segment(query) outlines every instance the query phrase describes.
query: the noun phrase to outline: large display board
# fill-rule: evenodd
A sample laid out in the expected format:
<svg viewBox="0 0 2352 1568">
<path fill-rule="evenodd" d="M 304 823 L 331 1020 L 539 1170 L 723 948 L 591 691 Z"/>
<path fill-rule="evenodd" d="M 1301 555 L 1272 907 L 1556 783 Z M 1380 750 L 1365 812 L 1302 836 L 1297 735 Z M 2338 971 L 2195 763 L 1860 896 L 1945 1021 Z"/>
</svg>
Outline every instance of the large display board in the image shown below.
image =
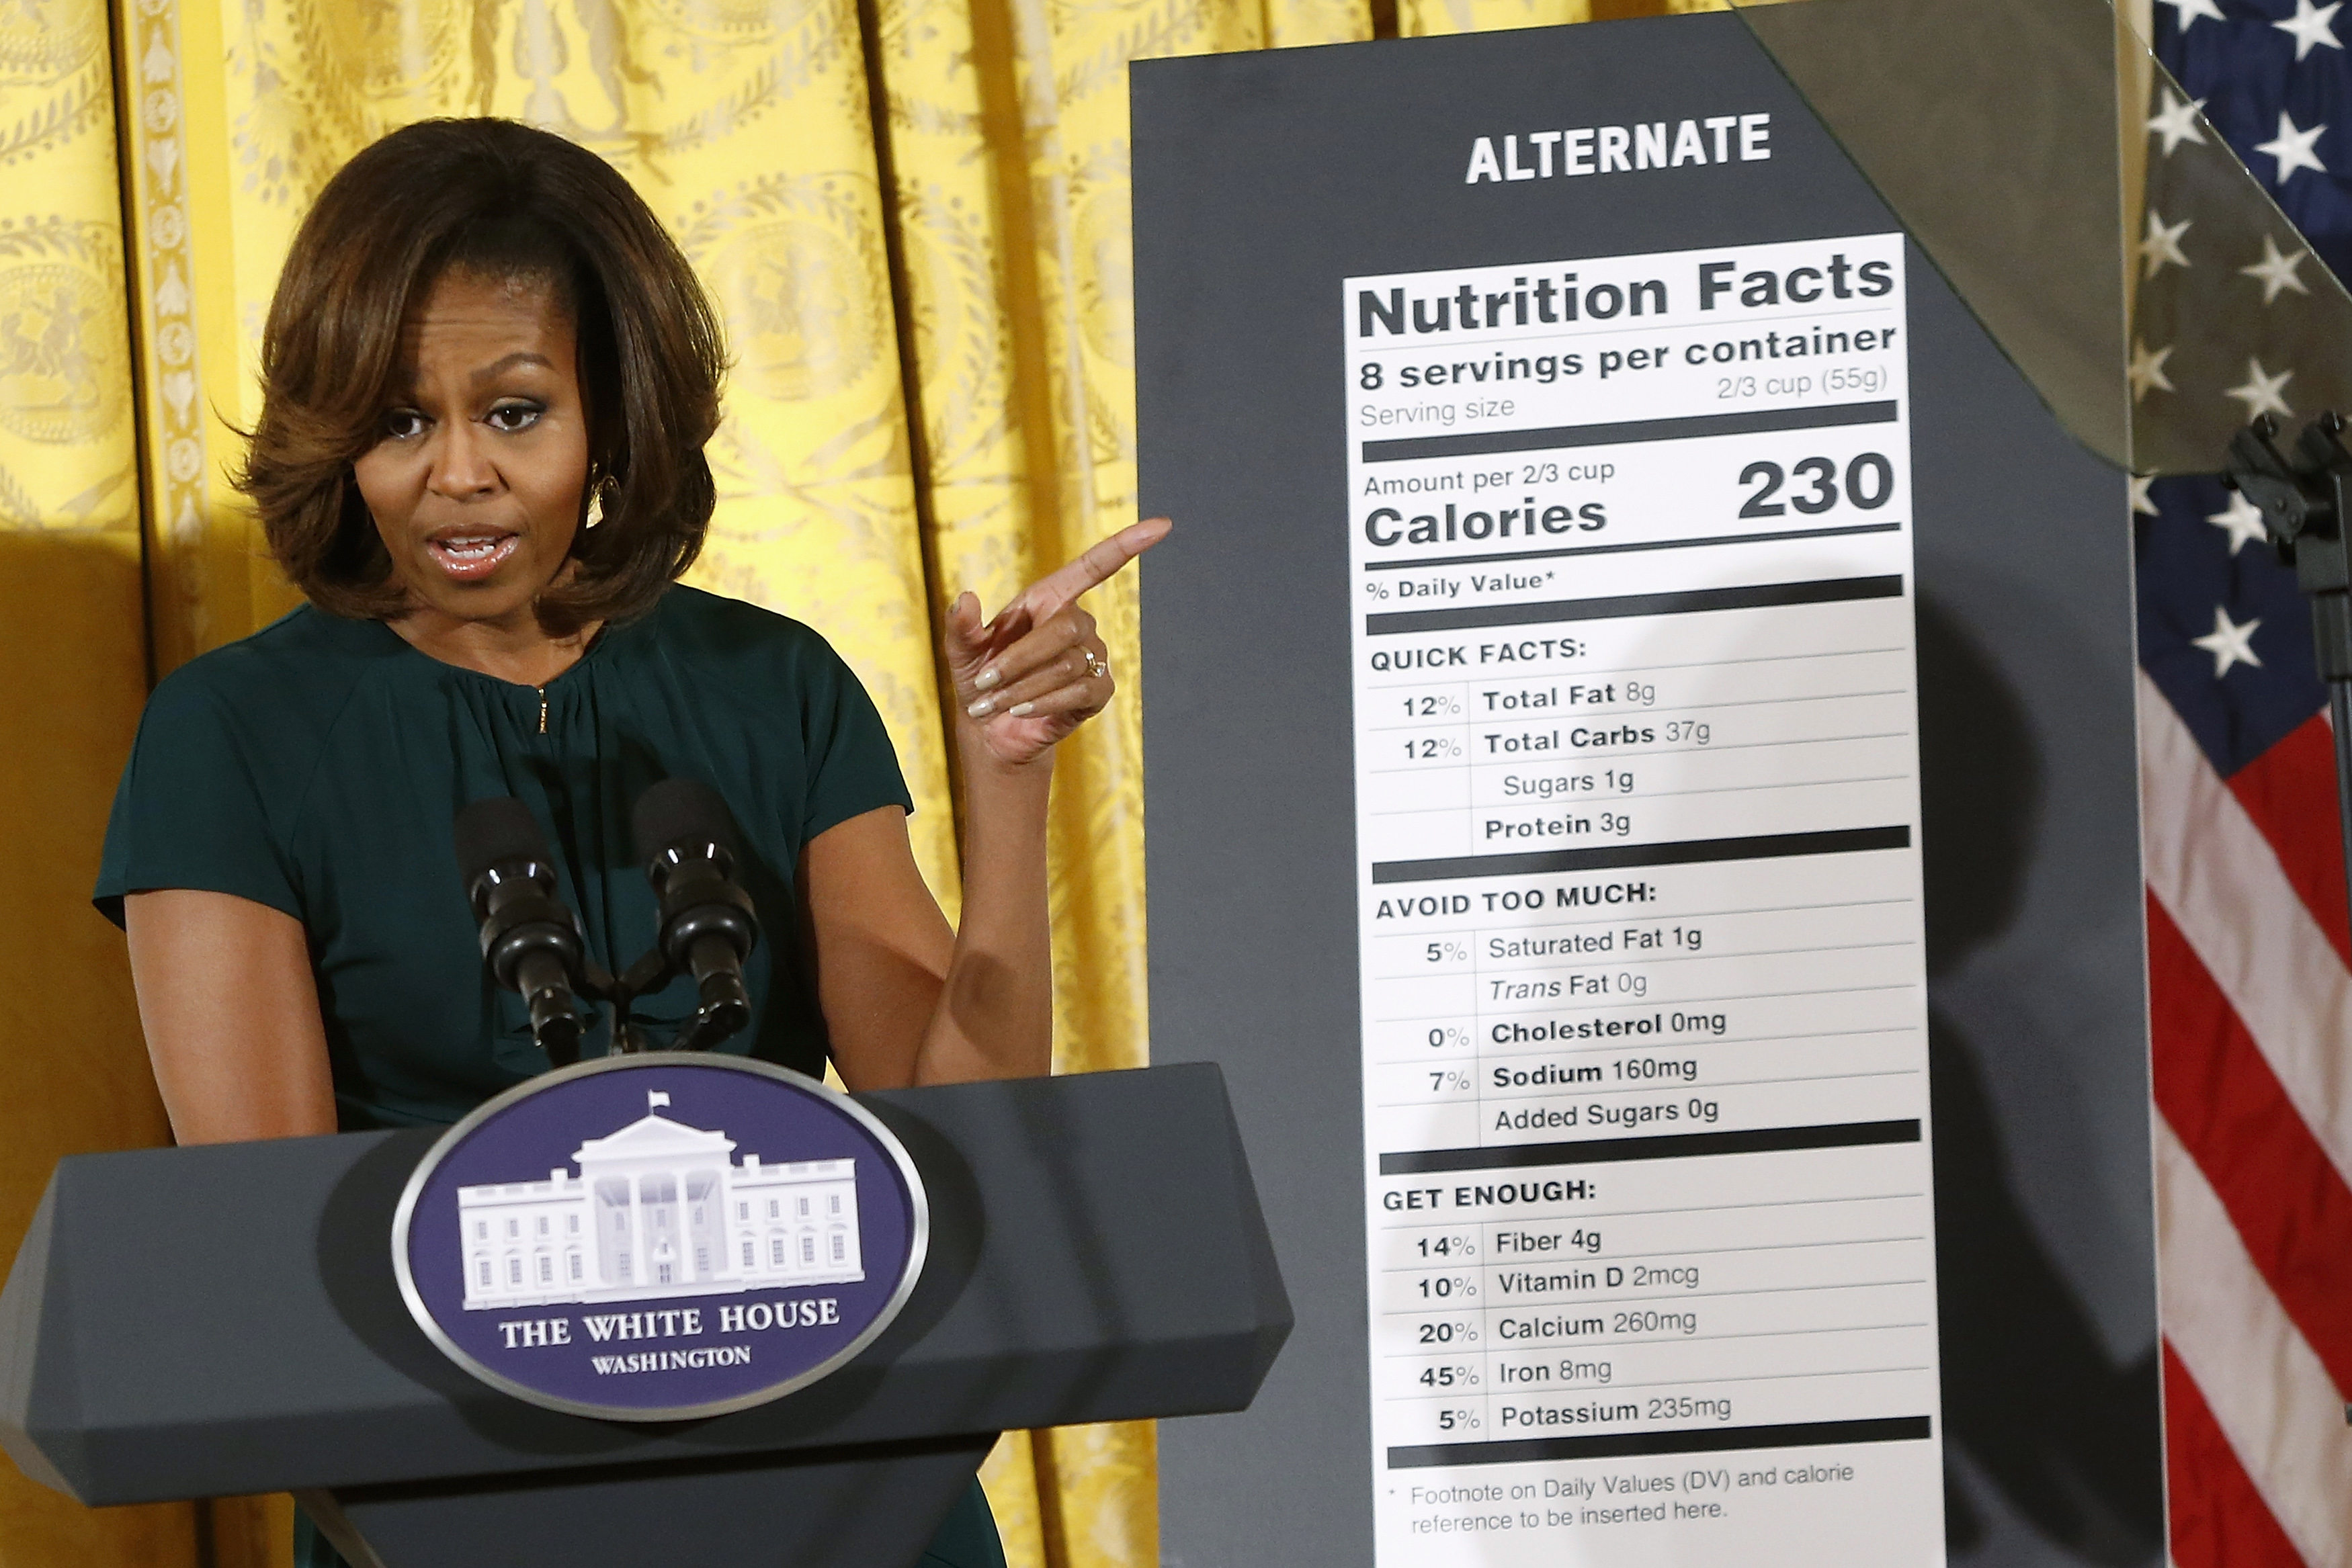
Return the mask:
<svg viewBox="0 0 2352 1568">
<path fill-rule="evenodd" d="M 1144 572 L 1155 1056 L 1214 1056 L 1233 1073 L 1302 1327 L 1256 1411 L 1163 1437 L 1164 1558 L 1171 1564 L 1857 1564 L 2137 1560 L 2157 1549 L 2152 1272 L 2132 808 L 2127 539 L 2123 481 L 2066 444 L 1733 18 L 1709 17 L 1139 66 L 1135 127 L 1144 507 L 1181 524 Z M 2102 1001 L 2098 1020 L 2009 1017 L 1998 1044 L 1963 1038 L 1945 1000 L 2000 950 Z M 1993 669 L 2021 606 L 1984 569 L 2045 582 L 2076 649 L 2063 674 Z M 2005 1079 L 2065 1063 L 2094 1133 L 2042 1148 Z M 2044 833 L 2043 754 L 2106 794 L 2101 832 Z"/>
<path fill-rule="evenodd" d="M 1555 1562 L 1562 1533 L 1741 1516 L 1697 1561 L 1751 1563 L 1759 1531 L 1857 1563 L 1916 1559 L 1940 1540 L 1925 959 L 1921 920 L 1902 236 L 1881 235 L 1348 280 L 1350 561 L 1365 612 L 1351 616 L 1375 1510 L 1381 1563 Z"/>
</svg>

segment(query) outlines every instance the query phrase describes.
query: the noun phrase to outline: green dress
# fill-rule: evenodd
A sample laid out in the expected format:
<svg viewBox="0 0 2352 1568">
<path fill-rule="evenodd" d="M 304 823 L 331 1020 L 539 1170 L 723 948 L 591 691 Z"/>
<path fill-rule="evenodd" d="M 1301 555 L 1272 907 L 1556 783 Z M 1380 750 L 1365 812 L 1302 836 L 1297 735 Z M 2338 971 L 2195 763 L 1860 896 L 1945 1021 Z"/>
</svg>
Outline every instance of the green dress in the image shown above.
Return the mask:
<svg viewBox="0 0 2352 1568">
<path fill-rule="evenodd" d="M 173 672 L 151 696 L 113 807 L 94 902 L 119 925 L 125 894 L 168 887 L 230 893 L 299 918 L 309 936 L 342 1129 L 444 1125 L 549 1064 L 531 1040 L 521 998 L 488 982 L 455 854 L 451 824 L 459 808 L 484 796 L 518 796 L 540 821 L 591 954 L 616 972 L 653 943 L 657 908 L 630 838 L 629 810 L 647 786 L 670 776 L 706 781 L 730 803 L 745 849 L 739 876 L 762 915 L 766 936 L 744 966 L 757 1021 L 725 1047 L 817 1076 L 827 1055 L 822 1019 L 792 914 L 802 849 L 824 830 L 870 810 L 912 806 L 879 715 L 856 678 L 816 632 L 757 608 L 677 585 L 641 620 L 606 629 L 578 664 L 540 689 L 436 662 L 377 622 L 341 620 L 307 607 Z M 932 1561 L 954 1568 L 1001 1568 L 1002 1552 L 976 1486 L 934 1542 Z M 683 977 L 636 1005 L 656 1045 L 693 1012 L 693 983 Z M 304 1568 L 341 1563 L 303 1523 Z M 602 1021 L 583 1041 L 583 1055 L 602 1054 L 608 1030 Z"/>
</svg>

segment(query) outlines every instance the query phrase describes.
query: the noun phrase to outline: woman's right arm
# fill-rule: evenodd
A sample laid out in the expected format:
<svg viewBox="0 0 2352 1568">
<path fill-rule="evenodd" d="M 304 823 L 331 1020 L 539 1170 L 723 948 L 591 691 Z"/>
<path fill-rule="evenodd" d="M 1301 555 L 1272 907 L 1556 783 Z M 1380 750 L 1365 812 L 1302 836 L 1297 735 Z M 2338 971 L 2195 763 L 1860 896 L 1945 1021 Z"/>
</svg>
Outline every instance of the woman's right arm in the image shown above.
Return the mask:
<svg viewBox="0 0 2352 1568">
<path fill-rule="evenodd" d="M 335 1133 L 337 1121 L 325 1035 L 303 926 L 294 917 L 262 904 L 226 894 L 182 888 L 130 894 L 124 900 L 124 917 L 139 1009 L 154 1071 L 176 1139 L 183 1145 Z"/>
</svg>

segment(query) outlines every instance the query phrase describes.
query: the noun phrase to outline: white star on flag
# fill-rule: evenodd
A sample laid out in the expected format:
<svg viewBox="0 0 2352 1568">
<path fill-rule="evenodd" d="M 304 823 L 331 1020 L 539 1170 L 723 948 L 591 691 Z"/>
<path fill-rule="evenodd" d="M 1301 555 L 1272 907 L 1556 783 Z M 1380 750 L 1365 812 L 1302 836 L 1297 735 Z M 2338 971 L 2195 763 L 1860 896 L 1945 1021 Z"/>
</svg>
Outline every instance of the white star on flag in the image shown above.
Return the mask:
<svg viewBox="0 0 2352 1568">
<path fill-rule="evenodd" d="M 2329 19 L 2341 8 L 2341 1 L 2315 10 L 2309 0 L 2296 0 L 2295 15 L 2288 20 L 2272 23 L 2274 27 L 2294 37 L 2296 42 L 2296 61 L 2301 62 L 2315 45 L 2341 49 L 2341 44 L 2333 33 Z"/>
<path fill-rule="evenodd" d="M 2216 661 L 2215 678 L 2222 678 L 2236 664 L 2243 663 L 2252 667 L 2262 667 L 2262 662 L 2251 647 L 2251 637 L 2262 623 L 2259 617 L 2241 625 L 2231 622 L 2224 607 L 2215 606 L 2215 631 L 2207 636 L 2190 640 L 2194 645 L 2211 653 Z"/>
<path fill-rule="evenodd" d="M 2179 27 L 2184 33 L 2199 17 L 2206 17 L 2223 23 L 2226 19 L 2213 0 L 2164 0 L 2165 4 L 2174 6 L 2178 15 Z"/>
<path fill-rule="evenodd" d="M 2263 542 L 2267 537 L 2261 511 L 2242 493 L 2232 495 L 2230 506 L 2221 512 L 2209 516 L 2206 519 L 2209 523 L 2225 530 L 2230 537 L 2230 553 L 2234 558 L 2244 544 Z"/>
<path fill-rule="evenodd" d="M 2150 389 L 2173 392 L 2174 386 L 2164 373 L 2164 363 L 2173 350 L 2171 346 L 2151 350 L 2146 349 L 2135 339 L 2126 374 L 2136 402 L 2141 400 Z"/>
<path fill-rule="evenodd" d="M 2308 287 L 2297 276 L 2296 268 L 2308 253 L 2299 249 L 2290 255 L 2281 256 L 2272 236 L 2265 235 L 2263 238 L 2263 259 L 2237 269 L 2243 275 L 2256 278 L 2264 285 L 2263 304 L 2268 307 L 2283 289 L 2308 295 Z"/>
<path fill-rule="evenodd" d="M 2183 140 L 2203 144 L 2204 139 L 2196 120 L 2206 100 L 2182 99 L 2168 90 L 2163 94 L 2168 106 L 2147 121 L 2147 130 L 2164 138 L 2163 152 L 2168 156 Z"/>
<path fill-rule="evenodd" d="M 2272 156 L 2278 163 L 2273 183 L 2284 184 L 2295 171 L 2306 168 L 2325 174 L 2326 167 L 2313 151 L 2314 143 L 2327 128 L 2323 122 L 2305 130 L 2297 130 L 2287 111 L 2282 110 L 2279 116 L 2279 133 L 2273 141 L 2256 145 L 2256 151 Z"/>
<path fill-rule="evenodd" d="M 2264 376 L 2261 360 L 2246 360 L 2246 385 L 2234 385 L 2224 394 L 2246 404 L 2246 421 L 2254 421 L 2264 413 L 2277 413 L 2280 419 L 2294 412 L 2278 393 L 2286 391 L 2286 383 L 2295 378 L 2295 371 L 2284 368 L 2275 376 Z"/>
<path fill-rule="evenodd" d="M 2152 278 L 2168 264 L 2178 264 L 2185 268 L 2190 266 L 2179 242 L 2191 225 L 2191 220 L 2183 220 L 2176 225 L 2166 225 L 2152 206 L 2147 213 L 2147 231 L 2139 248 L 2145 267 L 2144 278 Z"/>
<path fill-rule="evenodd" d="M 2154 481 L 2155 476 L 2130 476 L 2128 479 L 2131 511 L 2136 514 L 2150 516 L 2161 516 L 2160 511 L 2152 499 L 2150 488 Z"/>
<path fill-rule="evenodd" d="M 2249 358 L 2249 381 L 2244 385 L 2228 390 L 2225 395 L 2246 402 L 2248 422 L 2265 413 L 2273 413 L 2284 418 L 2293 412 L 2281 394 L 2284 386 L 2293 377 L 2293 370 L 2283 371 L 2274 377 L 2267 376 L 2257 359 Z"/>
</svg>

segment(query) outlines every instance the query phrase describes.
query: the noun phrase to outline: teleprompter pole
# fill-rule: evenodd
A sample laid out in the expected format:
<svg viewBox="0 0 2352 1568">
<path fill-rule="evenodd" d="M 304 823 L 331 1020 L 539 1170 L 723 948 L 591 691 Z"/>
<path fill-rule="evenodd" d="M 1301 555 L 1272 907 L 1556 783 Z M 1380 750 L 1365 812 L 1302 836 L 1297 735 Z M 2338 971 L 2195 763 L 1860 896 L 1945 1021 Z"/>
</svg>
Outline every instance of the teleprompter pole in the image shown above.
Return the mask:
<svg viewBox="0 0 2352 1568">
<path fill-rule="evenodd" d="M 2231 438 L 2222 480 L 2254 504 L 2283 561 L 2292 567 L 2312 608 L 2315 653 L 2319 673 L 2328 685 L 2336 770 L 2340 840 L 2347 874 L 2347 901 L 2352 904 L 2352 554 L 2347 554 L 2345 520 L 2352 515 L 2352 453 L 2342 441 L 2348 423 L 2343 414 L 2329 410 L 2317 415 L 2301 431 L 2291 457 L 2274 444 L 2282 427 L 2276 418 L 2264 413 Z"/>
</svg>

